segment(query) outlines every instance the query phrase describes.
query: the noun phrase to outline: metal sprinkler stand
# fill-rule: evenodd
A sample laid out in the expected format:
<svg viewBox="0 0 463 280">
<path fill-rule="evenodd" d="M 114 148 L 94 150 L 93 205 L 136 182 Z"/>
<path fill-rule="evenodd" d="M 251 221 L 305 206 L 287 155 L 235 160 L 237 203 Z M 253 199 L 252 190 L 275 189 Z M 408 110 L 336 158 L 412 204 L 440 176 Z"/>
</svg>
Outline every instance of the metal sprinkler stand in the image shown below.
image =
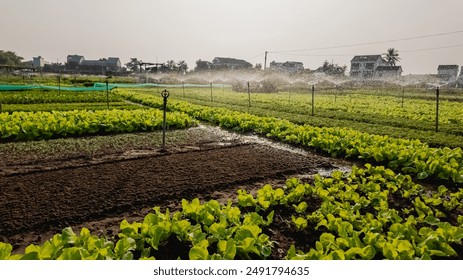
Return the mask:
<svg viewBox="0 0 463 280">
<path fill-rule="evenodd" d="M 312 102 L 311 106 L 312 104 L 311 108 L 312 106 L 312 111 L 311 115 L 314 116 L 314 98 L 315 88 L 313 84 L 312 86 Z"/>
<path fill-rule="evenodd" d="M 58 84 L 58 90 L 60 94 L 61 86 L 61 76 L 59 75 L 57 76 Z"/>
<path fill-rule="evenodd" d="M 167 98 L 168 98 L 170 94 L 166 89 L 161 92 L 161 96 L 163 97 L 163 121 L 162 130 L 163 128 L 162 142 L 161 151 L 166 151 L 165 147 L 165 143 L 166 125 L 166 118 L 167 102 Z"/>
<path fill-rule="evenodd" d="M 247 84 L 248 100 L 248 106 L 251 107 L 251 97 L 250 88 L 250 84 L 248 80 Z"/>
<path fill-rule="evenodd" d="M 111 77 L 113 76 L 106 76 L 105 85 L 106 83 L 106 94 L 107 108 L 109 111 L 109 79 L 113 78 Z"/>
<path fill-rule="evenodd" d="M 435 122 L 436 132 L 440 131 L 439 130 L 439 97 L 440 93 L 439 90 L 439 86 L 437 86 L 436 89 L 436 113 Z"/>
</svg>

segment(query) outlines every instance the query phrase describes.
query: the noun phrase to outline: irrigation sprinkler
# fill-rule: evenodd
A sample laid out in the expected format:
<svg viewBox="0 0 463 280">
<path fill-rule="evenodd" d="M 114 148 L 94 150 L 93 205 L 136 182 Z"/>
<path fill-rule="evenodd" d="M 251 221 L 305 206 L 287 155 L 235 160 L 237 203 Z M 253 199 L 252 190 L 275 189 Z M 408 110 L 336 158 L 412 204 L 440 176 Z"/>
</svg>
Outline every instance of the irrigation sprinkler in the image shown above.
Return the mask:
<svg viewBox="0 0 463 280">
<path fill-rule="evenodd" d="M 182 81 L 182 87 L 183 93 L 183 97 L 185 97 L 185 88 L 184 81 Z"/>
<path fill-rule="evenodd" d="M 436 132 L 438 132 L 439 118 L 439 93 L 440 95 L 439 90 L 439 86 L 437 86 L 436 89 Z"/>
<path fill-rule="evenodd" d="M 314 99 L 315 85 L 312 85 L 312 101 L 311 103 L 312 111 L 311 115 L 314 116 Z"/>
<path fill-rule="evenodd" d="M 57 77 L 58 81 L 58 86 L 59 92 L 60 94 L 60 85 L 61 77 L 59 74 Z"/>
<path fill-rule="evenodd" d="M 404 105 L 404 93 L 405 95 L 404 91 L 404 87 L 402 87 L 402 93 L 401 106 L 403 109 Z"/>
<path fill-rule="evenodd" d="M 211 98 L 211 102 L 213 102 L 213 95 L 212 82 L 210 82 L 210 86 Z"/>
<path fill-rule="evenodd" d="M 315 88 L 315 84 L 317 84 L 317 82 L 308 82 L 308 84 L 312 86 L 312 100 L 311 104 L 312 102 L 311 106 L 312 108 L 311 107 L 312 112 L 311 115 L 314 116 L 314 100 Z"/>
<path fill-rule="evenodd" d="M 163 121 L 162 130 L 163 128 L 162 143 L 161 150 L 163 151 L 167 150 L 165 148 L 165 143 L 166 125 L 166 118 L 167 102 L 167 98 L 168 98 L 170 94 L 166 89 L 160 93 L 163 98 Z"/>
<path fill-rule="evenodd" d="M 112 79 L 112 76 L 107 76 L 106 79 L 105 84 L 106 82 L 106 94 L 107 106 L 108 111 L 109 109 L 109 88 L 108 81 L 111 77 Z"/>
<path fill-rule="evenodd" d="M 290 85 L 288 91 L 289 95 L 288 93 L 288 105 L 292 104 L 291 103 L 291 96 L 293 87 L 292 87 L 293 85 L 290 81 L 289 83 Z"/>
<path fill-rule="evenodd" d="M 248 106 L 251 107 L 251 99 L 250 88 L 250 84 L 248 80 L 247 84 L 248 100 Z"/>
</svg>

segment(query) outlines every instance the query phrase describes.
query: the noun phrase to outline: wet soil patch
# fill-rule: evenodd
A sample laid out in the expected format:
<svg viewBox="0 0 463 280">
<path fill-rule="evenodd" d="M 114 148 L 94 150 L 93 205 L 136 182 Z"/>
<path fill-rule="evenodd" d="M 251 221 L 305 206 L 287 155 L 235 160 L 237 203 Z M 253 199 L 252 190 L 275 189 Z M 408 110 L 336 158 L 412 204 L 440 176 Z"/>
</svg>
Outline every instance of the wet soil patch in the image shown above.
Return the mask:
<svg viewBox="0 0 463 280">
<path fill-rule="evenodd" d="M 110 157 L 105 160 L 82 160 L 72 164 L 63 162 L 61 168 L 56 161 L 51 167 L 16 170 L 0 177 L 0 188 L 2 192 L 0 203 L 0 241 L 12 243 L 16 252 L 31 243 L 40 244 L 65 227 L 73 226 L 77 232 L 83 226 L 89 228 L 93 233 L 105 236 L 117 235 L 120 220 L 139 220 L 155 206 L 177 210 L 182 198 L 191 199 L 198 197 L 203 200 L 216 199 L 224 201 L 234 197 L 238 188 L 256 189 L 273 180 L 282 183 L 291 175 L 298 174 L 314 173 L 315 167 L 331 165 L 322 158 L 304 155 L 260 144 L 246 143 L 220 147 L 173 149 L 165 153 L 154 152 L 148 153 L 140 153 L 132 152 L 130 158 Z"/>
</svg>

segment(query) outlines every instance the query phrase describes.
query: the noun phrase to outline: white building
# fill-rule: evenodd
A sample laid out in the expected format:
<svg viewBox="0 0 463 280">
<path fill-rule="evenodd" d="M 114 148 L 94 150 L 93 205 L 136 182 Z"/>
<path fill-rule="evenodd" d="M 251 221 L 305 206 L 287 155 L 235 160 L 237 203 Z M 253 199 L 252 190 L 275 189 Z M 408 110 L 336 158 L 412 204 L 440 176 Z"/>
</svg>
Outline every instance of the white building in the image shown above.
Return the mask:
<svg viewBox="0 0 463 280">
<path fill-rule="evenodd" d="M 380 66 L 387 66 L 386 62 L 381 55 L 359 55 L 361 56 L 356 56 L 351 60 L 350 77 L 370 78 L 374 77 L 376 69 Z"/>
<path fill-rule="evenodd" d="M 270 70 L 283 73 L 289 74 L 293 74 L 302 72 L 304 70 L 303 63 L 301 62 L 290 61 L 282 62 L 278 62 L 272 61 L 270 64 Z"/>
<path fill-rule="evenodd" d="M 439 65 L 437 70 L 438 72 L 438 78 L 442 80 L 449 81 L 454 81 L 457 79 L 459 70 L 459 66 L 457 65 Z"/>
<path fill-rule="evenodd" d="M 32 62 L 33 69 L 34 68 L 42 68 L 46 65 L 45 64 L 44 58 L 43 58 L 40 56 L 36 57 L 33 57 Z"/>
<path fill-rule="evenodd" d="M 212 61 L 212 67 L 218 69 L 241 69 L 252 68 L 252 64 L 246 61 L 241 59 L 229 58 L 219 57 L 215 57 Z"/>
<path fill-rule="evenodd" d="M 401 66 L 378 66 L 375 71 L 374 76 L 376 78 L 395 78 L 400 77 L 403 71 Z"/>
</svg>

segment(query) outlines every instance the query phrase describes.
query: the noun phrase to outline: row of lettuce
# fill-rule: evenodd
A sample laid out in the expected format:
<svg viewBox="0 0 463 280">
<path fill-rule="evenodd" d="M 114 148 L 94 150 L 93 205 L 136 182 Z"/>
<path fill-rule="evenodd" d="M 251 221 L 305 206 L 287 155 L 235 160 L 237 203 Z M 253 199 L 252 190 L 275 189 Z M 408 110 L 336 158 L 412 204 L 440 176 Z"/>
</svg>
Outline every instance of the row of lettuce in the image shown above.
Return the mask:
<svg viewBox="0 0 463 280">
<path fill-rule="evenodd" d="M 36 90 L 31 90 L 27 91 L 21 91 L 1 92 L 0 95 L 1 99 L 0 100 L 2 104 L 33 104 L 56 103 L 80 103 L 111 102 L 123 101 L 123 98 L 117 95 L 111 94 L 107 94 L 104 92 L 93 91 L 85 92 L 68 92 L 53 90 L 40 91 Z"/>
<path fill-rule="evenodd" d="M 313 184 L 303 183 L 294 178 L 288 180 L 284 186 L 276 188 L 269 185 L 262 187 L 255 195 L 239 189 L 234 205 L 231 200 L 224 204 L 214 200 L 202 203 L 197 198 L 190 201 L 182 200 L 181 210 L 171 213 L 168 208 L 163 212 L 157 207 L 142 220 L 130 223 L 124 220 L 120 223 L 120 231 L 117 236 L 103 237 L 93 235 L 84 227 L 78 236 L 69 227 L 41 245 L 30 244 L 23 253 L 12 254 L 12 245 L 0 242 L 0 259 L 153 259 L 174 259 L 209 260 L 232 259 L 267 259 L 278 258 L 283 250 L 283 259 L 386 259 L 403 260 L 414 259 L 458 259 L 463 257 L 463 215 L 463 189 L 452 191 L 441 185 L 435 193 L 430 193 L 420 185 L 414 183 L 409 175 L 395 174 L 392 170 L 368 165 L 362 168 L 355 167 L 348 175 L 336 170 L 327 179 L 315 174 Z M 288 239 L 292 244 L 284 247 L 273 239 L 277 234 L 298 237 L 294 240 Z"/>
<path fill-rule="evenodd" d="M 310 105 L 290 105 L 264 104 L 255 102 L 249 107 L 248 102 L 234 103 L 214 99 L 212 103 L 209 97 L 209 99 L 186 95 L 185 97 L 173 94 L 173 98 L 179 100 L 210 107 L 222 107 L 235 111 L 244 112 L 260 116 L 271 116 L 288 120 L 296 124 L 304 124 L 313 126 L 328 127 L 344 127 L 351 128 L 372 134 L 389 135 L 396 138 L 405 138 L 418 139 L 434 147 L 441 147 L 445 146 L 454 148 L 458 147 L 463 148 L 463 129 L 461 125 L 453 124 L 439 124 L 439 132 L 436 132 L 435 122 L 410 120 L 399 118 L 394 118 L 375 114 L 357 113 L 325 110 L 316 108 L 313 117 L 310 113 Z"/>
<path fill-rule="evenodd" d="M 0 113 L 0 139 L 5 140 L 36 140 L 70 136 L 90 135 L 99 134 L 158 130 L 162 128 L 163 114 L 162 110 L 152 109 L 122 110 L 116 109 L 111 110 L 98 110 L 94 111 L 84 110 L 63 111 L 41 112 L 24 112 Z M 178 112 L 174 112 L 167 115 L 166 122 L 168 128 L 172 129 L 189 127 L 197 124 L 197 121 L 184 113 Z"/>
<path fill-rule="evenodd" d="M 345 119 L 360 119 L 363 121 L 373 121 L 376 123 L 387 123 L 393 121 L 412 126 L 417 123 L 426 129 L 426 124 L 433 126 L 435 118 L 435 110 L 436 106 L 435 101 L 431 101 L 418 99 L 404 99 L 403 106 L 400 98 L 380 95 L 381 94 L 369 95 L 353 93 L 337 95 L 320 94 L 316 91 L 314 102 L 315 111 L 318 116 Z M 302 93 L 281 92 L 277 94 L 256 93 L 252 93 L 251 98 L 246 93 L 239 93 L 228 91 L 218 92 L 212 95 L 213 102 L 232 105 L 249 106 L 249 99 L 251 99 L 251 106 L 268 109 L 283 110 L 290 113 L 307 114 L 311 107 L 311 94 Z M 440 100 L 439 123 L 444 126 L 454 124 L 448 127 L 460 127 L 463 122 L 463 109 L 459 102 Z M 185 95 L 182 91 L 173 91 L 173 97 L 181 97 L 193 101 L 204 101 L 211 100 L 210 92 L 204 91 L 193 91 L 189 89 Z M 368 116 L 375 116 L 375 120 L 368 120 Z"/>
<path fill-rule="evenodd" d="M 103 92 L 77 92 L 41 91 L 32 90 L 21 92 L 2 92 L 0 99 L 1 104 L 0 119 L 0 141 L 25 141 L 78 136 L 158 130 L 162 128 L 163 115 L 161 110 L 143 108 L 137 104 L 131 104 L 127 102 L 120 96 L 113 94 L 107 94 Z M 198 122 L 184 113 L 175 112 L 167 115 L 167 125 L 169 129 L 183 128 L 196 125 Z"/>
<path fill-rule="evenodd" d="M 183 112 L 196 119 L 219 125 L 225 128 L 245 132 L 254 132 L 277 140 L 318 150 L 335 157 L 341 157 L 359 159 L 379 165 L 383 165 L 394 170 L 414 175 L 421 180 L 430 177 L 450 181 L 456 184 L 463 184 L 463 152 L 461 148 L 432 148 L 418 140 L 401 139 L 359 132 L 353 129 L 325 127 L 317 127 L 306 125 L 298 125 L 287 120 L 270 117 L 260 117 L 253 115 L 234 111 L 223 108 L 215 108 L 187 103 L 170 99 L 168 108 L 172 111 L 178 111 Z M 125 93 L 124 97 L 134 102 L 157 108 L 162 107 L 162 98 L 153 95 L 141 93 Z"/>
</svg>

